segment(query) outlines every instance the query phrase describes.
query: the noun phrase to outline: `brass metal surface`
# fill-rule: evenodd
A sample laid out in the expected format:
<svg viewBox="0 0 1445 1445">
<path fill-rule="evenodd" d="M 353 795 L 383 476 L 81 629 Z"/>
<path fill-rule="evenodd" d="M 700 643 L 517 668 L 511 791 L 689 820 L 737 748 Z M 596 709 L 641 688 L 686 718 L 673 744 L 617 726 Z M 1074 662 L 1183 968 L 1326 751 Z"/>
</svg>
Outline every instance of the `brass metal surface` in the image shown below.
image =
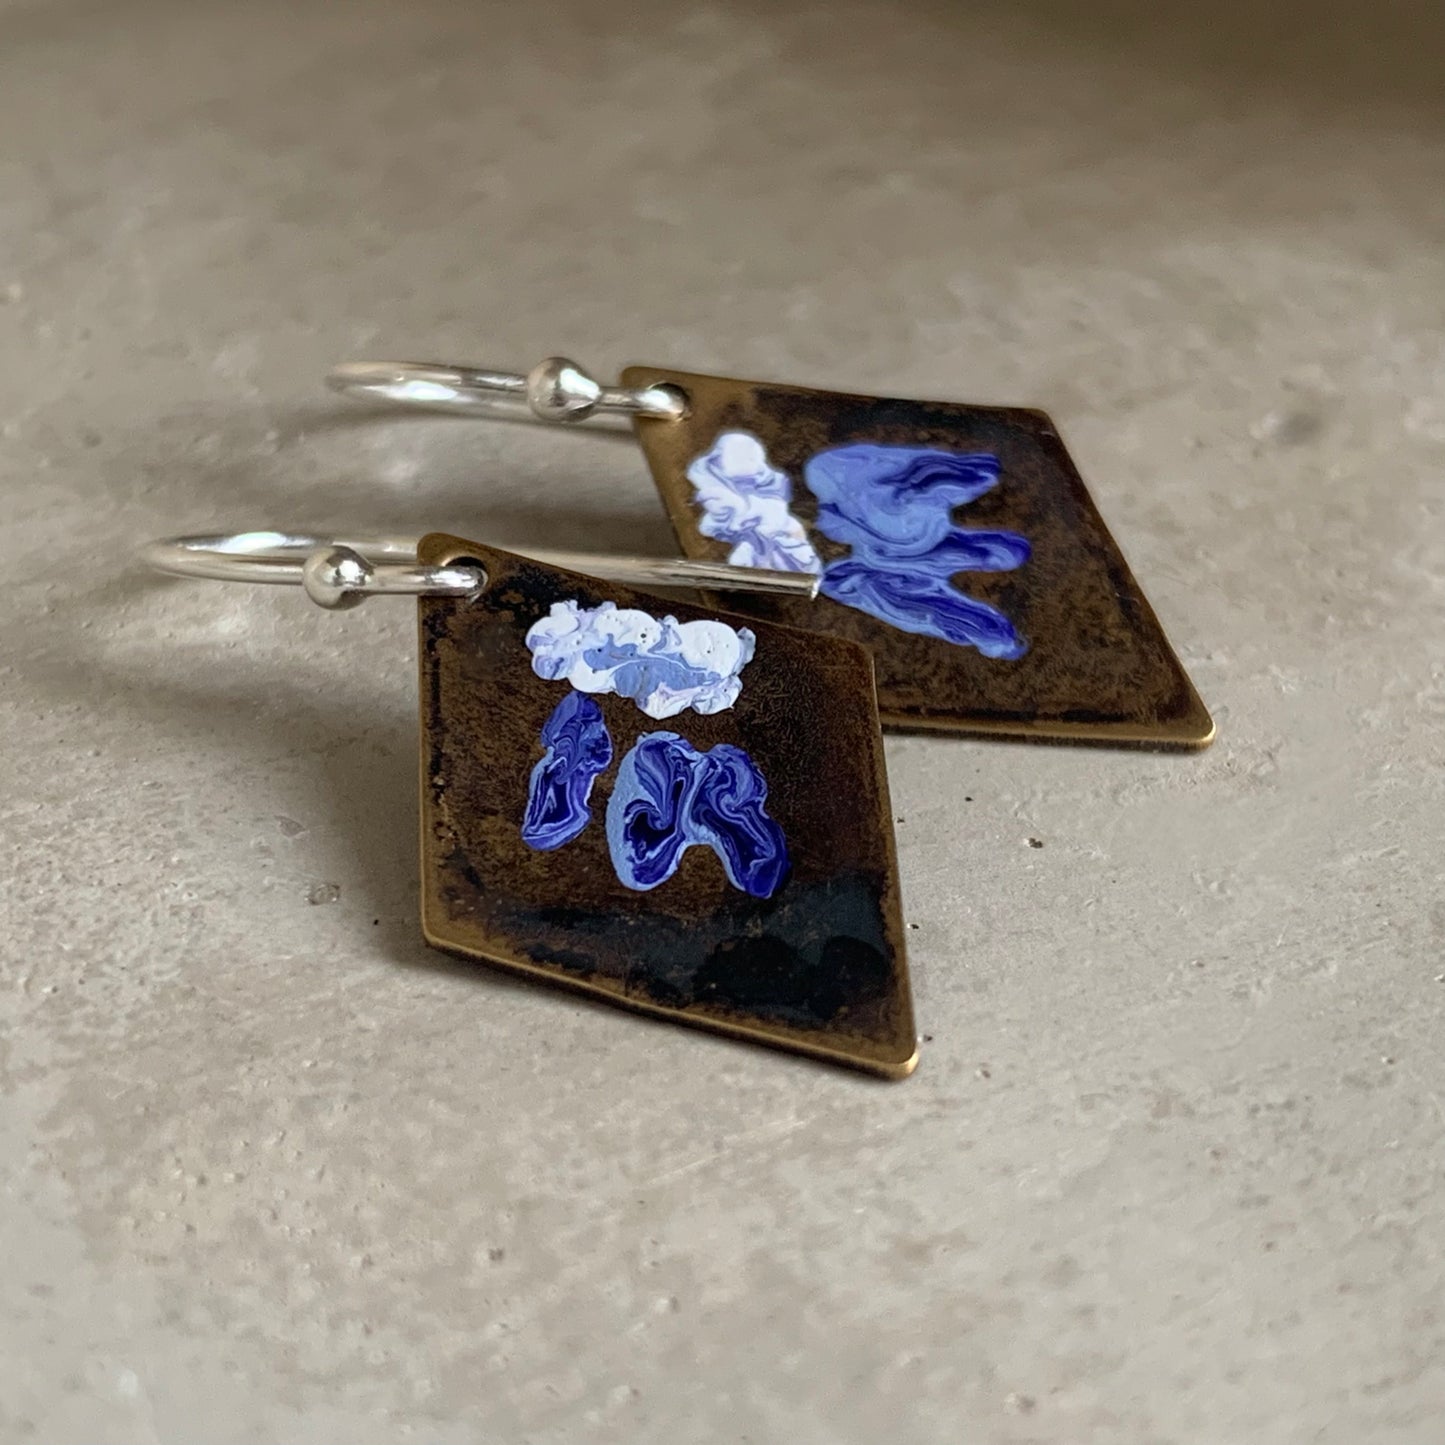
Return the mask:
<svg viewBox="0 0 1445 1445">
<path fill-rule="evenodd" d="M 746 431 L 761 440 L 771 462 L 793 480 L 792 506 L 825 563 L 848 552 L 813 529 L 818 505 L 802 482 L 804 463 L 823 449 L 863 441 L 995 454 L 1002 465 L 999 485 L 956 513 L 962 526 L 1011 529 L 1029 539 L 1033 555 L 1017 571 L 959 574 L 964 591 L 1002 610 L 1029 640 L 1029 651 L 1017 660 L 991 659 L 970 648 L 906 631 L 824 597 L 812 602 L 734 599 L 738 611 L 858 641 L 874 653 L 881 719 L 894 727 L 1189 750 L 1208 745 L 1215 726 L 1098 512 L 1050 419 L 1042 411 L 875 398 L 709 376 L 634 365 L 623 372 L 624 386 L 673 385 L 685 392 L 690 408 L 681 420 L 638 418 L 633 423 L 685 554 L 722 560 L 729 544 L 702 535 L 687 467 L 726 430 Z"/>
<path fill-rule="evenodd" d="M 869 657 L 857 645 L 646 595 L 452 537 L 433 534 L 418 547 L 423 564 L 479 561 L 489 580 L 475 599 L 425 598 L 419 604 L 422 756 L 422 906 L 424 934 L 438 948 L 582 991 L 633 1009 L 898 1078 L 912 1071 L 916 1055 L 891 817 Z M 547 853 L 528 847 L 520 833 L 531 769 L 541 756 L 539 730 L 568 687 L 535 675 L 524 637 L 555 602 L 571 598 L 588 608 L 606 601 L 680 619 L 716 618 L 753 628 L 758 642 L 736 703 L 720 712 L 652 721 L 627 697 L 595 696 L 614 744 L 614 760 L 592 788 L 592 823 L 570 843 Z M 647 892 L 632 891 L 617 880 L 602 821 L 621 755 L 640 734 L 660 728 L 678 732 L 700 750 L 725 742 L 744 748 L 768 780 L 767 809 L 786 837 L 792 872 L 772 898 L 755 899 L 733 886 L 708 848 L 689 848 L 675 876 Z"/>
</svg>

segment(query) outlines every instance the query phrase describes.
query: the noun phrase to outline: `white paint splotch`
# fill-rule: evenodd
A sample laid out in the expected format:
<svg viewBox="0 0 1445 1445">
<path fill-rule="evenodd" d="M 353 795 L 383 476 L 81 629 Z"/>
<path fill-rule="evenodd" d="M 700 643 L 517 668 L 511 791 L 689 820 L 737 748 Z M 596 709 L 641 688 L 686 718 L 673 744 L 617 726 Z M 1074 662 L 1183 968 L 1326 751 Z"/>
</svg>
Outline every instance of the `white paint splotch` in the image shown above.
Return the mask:
<svg viewBox="0 0 1445 1445">
<path fill-rule="evenodd" d="M 792 485 L 787 475 L 771 465 L 761 442 L 748 432 L 732 431 L 720 433 L 711 449 L 691 462 L 686 473 L 702 511 L 698 526 L 703 535 L 734 544 L 727 559 L 731 564 L 772 570 L 811 573 L 821 572 L 822 563 L 808 539 L 803 523 L 790 512 Z"/>
<path fill-rule="evenodd" d="M 588 609 L 571 598 L 554 603 L 548 615 L 532 625 L 526 637 L 534 672 L 548 680 L 565 680 L 580 692 L 595 694 L 613 693 L 631 698 L 645 715 L 660 720 L 690 709 L 703 715 L 731 708 L 742 690 L 741 671 L 754 656 L 755 636 L 752 631 L 707 618 L 683 623 L 670 615 L 659 618 L 639 609 L 619 608 L 609 601 Z"/>
</svg>

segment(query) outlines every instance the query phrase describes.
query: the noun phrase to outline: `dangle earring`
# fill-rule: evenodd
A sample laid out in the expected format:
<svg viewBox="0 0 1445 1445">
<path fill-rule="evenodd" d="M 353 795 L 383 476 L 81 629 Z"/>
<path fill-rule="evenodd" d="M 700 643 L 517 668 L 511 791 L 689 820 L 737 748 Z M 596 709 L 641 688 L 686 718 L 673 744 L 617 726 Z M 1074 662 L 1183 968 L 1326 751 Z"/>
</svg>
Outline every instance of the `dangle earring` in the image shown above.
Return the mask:
<svg viewBox="0 0 1445 1445">
<path fill-rule="evenodd" d="M 691 588 L 812 603 L 817 577 L 700 560 L 518 555 L 439 533 L 411 542 L 329 543 L 311 536 L 265 533 L 166 539 L 144 548 L 143 559 L 165 573 L 222 580 L 300 584 L 322 606 L 344 609 L 380 593 L 419 597 L 423 935 L 433 946 L 660 1016 L 898 1078 L 913 1070 L 916 1052 L 890 810 L 870 658 L 857 644 L 656 597 L 635 587 Z"/>
<path fill-rule="evenodd" d="M 626 367 L 618 387 L 603 387 L 571 361 L 553 357 L 526 375 L 431 363 L 351 362 L 334 369 L 327 380 L 339 391 L 452 413 L 522 415 L 565 424 L 610 415 L 629 416 L 684 552 L 688 557 L 822 577 L 820 600 L 740 594 L 732 604 L 749 614 L 864 644 L 875 659 L 881 720 L 896 727 L 1194 750 L 1213 740 L 1213 723 L 1090 497 L 1052 422 L 1042 411 L 857 396 L 640 366 Z"/>
</svg>

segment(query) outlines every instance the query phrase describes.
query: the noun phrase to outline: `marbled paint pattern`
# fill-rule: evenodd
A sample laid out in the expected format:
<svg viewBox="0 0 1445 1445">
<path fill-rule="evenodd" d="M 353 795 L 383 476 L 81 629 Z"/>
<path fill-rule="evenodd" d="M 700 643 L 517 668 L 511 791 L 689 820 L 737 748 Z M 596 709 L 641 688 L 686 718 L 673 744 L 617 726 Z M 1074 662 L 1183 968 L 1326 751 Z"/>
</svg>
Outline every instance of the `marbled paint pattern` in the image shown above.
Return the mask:
<svg viewBox="0 0 1445 1445">
<path fill-rule="evenodd" d="M 687 848 L 699 843 L 714 850 L 732 884 L 753 897 L 766 898 L 775 892 L 788 874 L 788 855 L 782 830 L 765 810 L 767 786 L 761 772 L 742 749 L 722 743 L 702 753 L 674 732 L 659 731 L 643 735 L 623 760 L 607 807 L 606 824 L 611 859 L 620 881 L 629 888 L 645 892 L 673 876 Z"/>
<path fill-rule="evenodd" d="M 620 608 L 608 601 L 590 609 L 568 598 L 553 604 L 548 615 L 533 624 L 525 637 L 535 673 L 547 680 L 566 680 L 579 692 L 595 694 L 614 693 L 631 698 L 644 714 L 659 721 L 689 709 L 704 715 L 730 708 L 741 690 L 741 671 L 754 655 L 755 633 L 710 618 L 681 623 L 673 616 L 658 618 L 640 609 Z"/>
<path fill-rule="evenodd" d="M 589 797 L 595 778 L 612 763 L 613 745 L 598 704 L 589 697 L 574 691 L 564 695 L 540 730 L 545 754 L 532 770 L 521 835 L 524 842 L 536 850 L 549 851 L 561 847 L 579 835 L 591 820 Z"/>
<path fill-rule="evenodd" d="M 702 535 L 734 544 L 727 560 L 736 565 L 784 571 L 819 572 L 823 565 L 809 541 L 804 524 L 789 511 L 793 485 L 786 474 L 770 465 L 761 441 L 747 432 L 731 431 L 720 434 L 710 451 L 696 458 L 686 472 L 703 513 L 697 526 Z"/>
<path fill-rule="evenodd" d="M 952 520 L 953 509 L 978 498 L 997 484 L 1000 464 L 993 454 L 955 454 L 934 449 L 859 443 L 818 452 L 805 466 L 805 481 L 820 503 L 815 526 L 824 536 L 851 547 L 850 555 L 827 564 L 821 588 L 823 594 L 909 632 L 934 636 L 998 659 L 1019 658 L 1029 645 L 1002 611 L 961 591 L 950 580 L 961 571 L 1010 571 L 1030 559 L 1030 542 L 1012 531 L 958 528 Z"/>
</svg>

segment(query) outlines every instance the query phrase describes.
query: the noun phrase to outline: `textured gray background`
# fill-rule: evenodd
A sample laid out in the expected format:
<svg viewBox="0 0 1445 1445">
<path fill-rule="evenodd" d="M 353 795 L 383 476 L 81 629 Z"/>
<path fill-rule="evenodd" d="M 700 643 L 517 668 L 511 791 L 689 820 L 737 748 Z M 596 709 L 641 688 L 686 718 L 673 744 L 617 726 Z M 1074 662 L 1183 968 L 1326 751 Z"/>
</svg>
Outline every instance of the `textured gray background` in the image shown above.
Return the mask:
<svg viewBox="0 0 1445 1445">
<path fill-rule="evenodd" d="M 1445 1437 L 1442 805 L 1445 801 L 1445 107 L 1440 6 L 774 3 L 594 4 L 11 2 L 0 6 L 0 482 L 3 486 L 3 1104 L 0 1108 L 0 1437 L 9 1442 L 921 1442 L 1434 1445 Z M 823 385 L 1048 406 L 1221 724 L 1214 750 L 1192 759 L 897 737 L 888 744 L 925 1060 L 896 1087 L 651 1023 L 445 962 L 416 938 L 412 611 L 404 602 L 328 617 L 294 595 L 146 580 L 125 552 L 155 532 L 216 526 L 449 527 L 501 542 L 668 550 L 666 524 L 630 442 L 533 428 L 370 417 L 320 391 L 325 366 L 347 354 L 427 354 L 522 365 L 561 349 L 604 371 L 633 358 Z"/>
</svg>

